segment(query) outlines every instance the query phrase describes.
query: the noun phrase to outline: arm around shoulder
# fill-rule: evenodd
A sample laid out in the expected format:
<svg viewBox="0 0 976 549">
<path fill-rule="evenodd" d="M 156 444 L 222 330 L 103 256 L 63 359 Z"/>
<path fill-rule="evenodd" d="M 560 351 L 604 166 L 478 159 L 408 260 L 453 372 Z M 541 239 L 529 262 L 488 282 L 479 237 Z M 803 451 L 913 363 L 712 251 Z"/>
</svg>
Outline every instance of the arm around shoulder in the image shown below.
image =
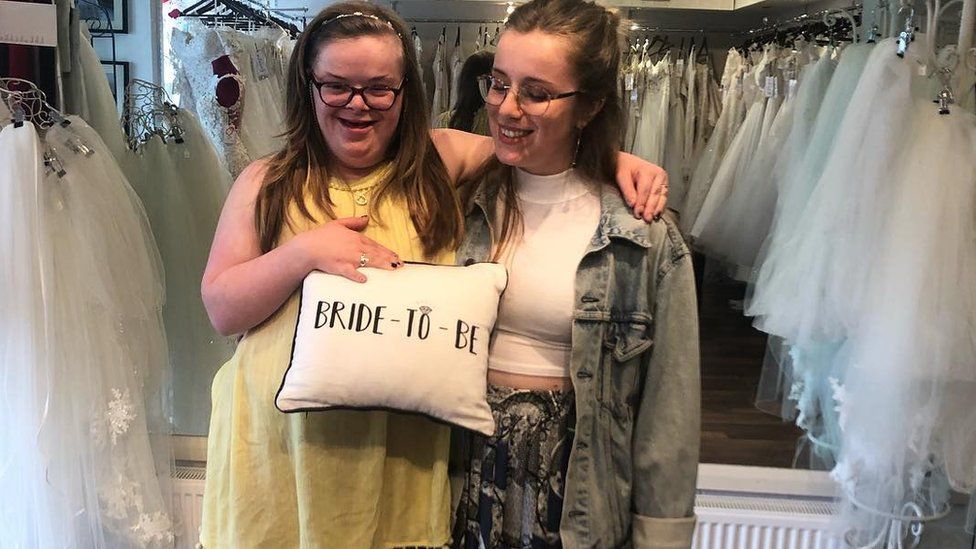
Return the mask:
<svg viewBox="0 0 976 549">
<path fill-rule="evenodd" d="M 472 176 L 494 153 L 494 146 L 491 138 L 452 129 L 431 129 L 431 139 L 437 151 L 445 165 L 452 181 L 458 183 Z"/>
</svg>

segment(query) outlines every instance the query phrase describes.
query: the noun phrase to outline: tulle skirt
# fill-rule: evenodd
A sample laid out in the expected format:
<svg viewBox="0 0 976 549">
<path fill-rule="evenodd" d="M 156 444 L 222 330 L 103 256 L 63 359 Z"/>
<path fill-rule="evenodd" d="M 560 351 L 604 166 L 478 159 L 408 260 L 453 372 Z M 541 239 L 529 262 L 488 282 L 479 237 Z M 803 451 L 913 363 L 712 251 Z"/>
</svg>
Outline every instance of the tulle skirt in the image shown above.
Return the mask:
<svg viewBox="0 0 976 549">
<path fill-rule="evenodd" d="M 778 163 L 776 170 L 782 172 L 771 228 L 757 255 L 752 283 L 746 299 L 746 314 L 756 317 L 755 326 L 768 333 L 790 338 L 795 334 L 778 331 L 783 302 L 792 300 L 793 294 L 785 294 L 771 282 L 794 260 L 795 254 L 790 244 L 795 237 L 799 219 L 813 189 L 820 177 L 833 146 L 843 118 L 860 79 L 871 50 L 871 45 L 852 45 L 845 50 L 832 76 L 822 101 L 818 101 L 815 93 L 798 97 L 798 114 L 783 157 Z M 810 133 L 806 132 L 812 116 L 817 117 Z M 820 60 L 818 64 L 831 62 Z"/>
<path fill-rule="evenodd" d="M 852 45 L 847 48 L 836 66 L 830 55 L 824 55 L 813 67 L 809 76 L 797 92 L 793 127 L 774 169 L 777 197 L 769 232 L 758 250 L 746 299 L 746 314 L 756 316 L 755 327 L 768 331 L 765 315 L 774 313 L 781 298 L 787 300 L 792 297 L 771 293 L 767 283 L 781 263 L 791 260 L 789 243 L 802 208 L 823 166 L 854 90 L 859 80 L 872 45 Z M 830 422 L 822 410 L 833 410 L 832 393 L 825 380 L 810 382 L 831 369 L 830 353 L 818 346 L 794 348 L 795 341 L 786 341 L 781 335 L 771 334 L 763 369 L 757 401 L 764 410 L 781 412 L 783 419 L 792 420 L 802 415 L 801 425 L 808 431 L 813 467 L 820 469 L 833 467 L 840 439 L 836 422 Z M 818 418 L 824 418 L 818 425 L 812 422 Z"/>
<path fill-rule="evenodd" d="M 902 150 L 902 136 L 907 118 L 904 114 L 911 103 L 911 67 L 903 59 L 889 55 L 881 43 L 869 61 L 833 140 L 834 144 L 810 190 L 806 203 L 796 220 L 794 229 L 777 255 L 768 257 L 762 268 L 772 267 L 760 288 L 771 301 L 770 311 L 762 318 L 762 329 L 785 338 L 795 344 L 811 341 L 833 341 L 845 338 L 844 320 L 849 318 L 866 281 L 864 263 L 870 260 L 871 246 L 889 218 L 885 205 L 891 169 Z M 840 292 L 828 295 L 825 290 L 829 285 Z M 811 147 L 805 162 L 818 152 Z M 845 280 L 841 287 L 832 281 Z"/>
<path fill-rule="evenodd" d="M 761 96 L 749 108 L 745 120 L 729 146 L 711 184 L 698 216 L 689 234 L 697 240 L 712 221 L 726 206 L 726 200 L 738 182 L 743 180 L 751 165 L 754 154 L 760 143 L 764 116 L 769 100 Z"/>
<path fill-rule="evenodd" d="M 738 77 L 732 76 L 726 92 L 722 109 L 713 131 L 700 155 L 693 164 L 695 164 L 685 196 L 680 206 L 680 228 L 685 235 L 690 232 L 708 194 L 709 190 L 723 159 L 745 116 L 742 90 L 736 81 Z"/>
<path fill-rule="evenodd" d="M 2 203 L 18 211 L 3 242 L 20 256 L 33 255 L 22 275 L 5 274 L 2 283 L 18 290 L 17 303 L 27 321 L 6 319 L 29 336 L 15 347 L 5 344 L 2 389 L 13 413 L 0 414 L 0 453 L 4 469 L 0 470 L 0 522 L 10 517 L 24 521 L 4 526 L 5 541 L 20 546 L 99 548 L 165 546 L 173 542 L 173 527 L 169 510 L 168 401 L 166 395 L 167 351 L 160 312 L 163 298 L 160 263 L 143 208 L 100 137 L 80 119 L 72 117 L 70 126 L 50 128 L 42 145 L 31 127 L 4 130 L 0 151 L 14 150 L 15 179 L 2 188 L 17 195 Z M 55 154 L 65 169 L 59 174 L 43 167 L 43 154 Z M 36 246 L 29 255 L 22 251 L 27 245 Z M 8 131 L 17 143 L 8 146 Z"/>
<path fill-rule="evenodd" d="M 804 66 L 796 96 L 781 107 L 743 180 L 736 184 L 723 206 L 703 229 L 695 243 L 712 255 L 737 266 L 739 271 L 750 276 L 760 249 L 768 234 L 778 194 L 778 183 L 789 160 L 802 155 L 806 150 L 811 132 L 827 86 L 834 71 L 834 63 L 828 54 L 815 63 Z"/>
<path fill-rule="evenodd" d="M 846 502 L 841 517 L 854 543 L 883 542 L 899 527 L 891 518 L 936 517 L 947 508 L 949 487 L 968 493 L 976 486 L 976 438 L 971 429 L 976 420 L 976 289 L 976 221 L 971 213 L 976 202 L 976 119 L 959 108 L 950 116 L 938 116 L 929 81 L 917 76 L 917 49 L 904 60 L 892 55 L 893 41 L 882 41 L 869 57 L 836 130 L 831 131 L 825 121 L 837 90 L 847 86 L 863 48 L 848 49 L 831 83 L 807 153 L 793 182 L 811 184 L 790 236 L 771 249 L 763 266 L 768 278 L 760 277 L 753 305 L 769 306 L 761 326 L 788 341 L 774 361 L 787 369 L 778 376 L 764 374 L 768 386 L 790 391 L 786 401 L 796 403 L 798 425 L 804 428 L 822 463 L 837 462 L 832 474 L 843 487 Z M 820 156 L 823 167 L 811 181 L 811 160 Z M 824 154 L 823 142 L 835 143 Z"/>
<path fill-rule="evenodd" d="M 636 121 L 636 133 L 633 154 L 656 164 L 662 164 L 664 160 L 665 143 L 667 138 L 670 96 L 671 70 L 669 58 L 664 58 L 650 68 L 645 76 L 644 87 L 639 117 Z"/>
<path fill-rule="evenodd" d="M 0 309 L 0 526 L 5 542 L 15 547 L 64 546 L 72 540 L 62 522 L 66 516 L 56 514 L 57 498 L 45 485 L 46 465 L 39 457 L 39 446 L 50 447 L 54 440 L 40 438 L 43 421 L 50 403 L 53 373 L 47 365 L 48 357 L 46 300 L 52 299 L 43 283 L 45 275 L 52 267 L 43 229 L 45 222 L 42 191 L 44 182 L 42 159 L 37 135 L 31 124 L 19 128 L 9 125 L 0 130 L 0 163 L 4 168 L 0 173 L 0 218 L 5 222 L 0 237 L 0 286 L 3 292 L 3 305 Z"/>
<path fill-rule="evenodd" d="M 736 182 L 723 206 L 708 220 L 698 219 L 702 227 L 694 242 L 710 255 L 744 268 L 746 273 L 751 266 L 759 245 L 765 236 L 775 199 L 774 167 L 784 141 L 793 124 L 794 100 L 789 99 L 779 110 L 766 138 L 761 140 L 759 147 L 743 177 Z"/>
<path fill-rule="evenodd" d="M 890 54 L 881 43 L 868 63 L 834 135 L 835 145 L 825 158 L 819 177 L 812 183 L 807 202 L 787 237 L 776 241 L 760 272 L 769 276 L 758 281 L 752 307 L 758 302 L 771 307 L 758 321 L 763 329 L 786 340 L 789 347 L 790 400 L 796 400 L 797 424 L 806 430 L 821 463 L 830 466 L 841 447 L 843 419 L 838 413 L 850 354 L 845 347 L 848 338 L 854 338 L 861 289 L 871 277 L 868 267 L 881 231 L 892 221 L 886 199 L 891 198 L 885 183 L 893 178 L 902 144 L 901 136 L 909 117 L 904 116 L 911 104 L 912 67 L 904 60 Z M 825 103 L 803 164 L 821 154 L 816 148 L 822 121 L 829 121 Z M 832 281 L 845 276 L 849 286 L 835 286 Z M 835 74 L 834 80 L 846 76 L 842 65 Z M 812 173 L 801 166 L 802 175 L 807 178 Z M 789 183 L 806 184 L 801 177 Z M 776 228 L 785 231 L 785 222 Z M 771 234 L 773 240 L 783 235 Z M 774 369 L 777 363 L 766 363 Z"/>
<path fill-rule="evenodd" d="M 681 81 L 677 78 L 672 84 L 671 98 L 669 107 L 668 128 L 663 161 L 663 166 L 669 177 L 669 201 L 680 201 L 687 190 L 685 175 L 686 160 L 684 153 L 685 134 L 687 127 L 685 116 L 685 103 L 676 88 L 675 84 Z"/>
<path fill-rule="evenodd" d="M 166 302 L 163 312 L 173 373 L 174 418 L 176 431 L 183 434 L 206 434 L 210 415 L 210 382 L 220 366 L 232 356 L 235 345 L 233 341 L 218 334 L 212 326 L 201 298 L 200 287 L 220 212 L 230 185 L 230 175 L 219 163 L 215 152 L 193 114 L 181 109 L 176 113 L 183 132 L 183 143 L 172 141 L 165 143 L 156 137 L 143 144 L 139 152 L 133 155 L 136 170 L 143 177 L 133 178 L 133 186 L 145 205 L 165 270 Z"/>
<path fill-rule="evenodd" d="M 948 506 L 949 487 L 967 494 L 976 488 L 976 330 L 976 289 L 976 223 L 972 212 L 976 199 L 976 118 L 960 109 L 942 117 L 925 94 L 915 102 L 910 133 L 915 139 L 904 143 L 896 176 L 885 183 L 890 188 L 887 212 L 892 221 L 878 236 L 871 261 L 860 265 L 870 273 L 872 283 L 858 288 L 863 294 L 856 323 L 858 335 L 847 341 L 850 364 L 846 378 L 845 394 L 857 397 L 840 400 L 844 441 L 840 461 L 832 475 L 845 488 L 847 525 L 858 527 L 857 541 L 883 538 L 888 532 L 888 521 L 876 512 L 900 516 L 936 516 Z"/>
</svg>

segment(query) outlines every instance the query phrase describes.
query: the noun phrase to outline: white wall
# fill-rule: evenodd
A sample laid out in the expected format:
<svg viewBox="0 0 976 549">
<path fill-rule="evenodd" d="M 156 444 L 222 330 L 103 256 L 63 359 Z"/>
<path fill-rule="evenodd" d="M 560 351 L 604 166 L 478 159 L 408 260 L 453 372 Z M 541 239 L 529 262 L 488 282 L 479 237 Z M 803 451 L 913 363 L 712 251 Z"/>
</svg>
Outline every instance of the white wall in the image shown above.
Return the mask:
<svg viewBox="0 0 976 549">
<path fill-rule="evenodd" d="M 128 24 L 129 32 L 125 34 L 116 33 L 116 60 L 130 62 L 130 78 L 137 78 L 153 82 L 157 81 L 158 75 L 158 64 L 155 58 L 158 48 L 155 44 L 153 25 L 154 15 L 161 13 L 160 0 L 128 0 Z M 102 60 L 112 60 L 111 41 L 107 38 L 96 38 L 93 43 L 97 53 Z"/>
</svg>

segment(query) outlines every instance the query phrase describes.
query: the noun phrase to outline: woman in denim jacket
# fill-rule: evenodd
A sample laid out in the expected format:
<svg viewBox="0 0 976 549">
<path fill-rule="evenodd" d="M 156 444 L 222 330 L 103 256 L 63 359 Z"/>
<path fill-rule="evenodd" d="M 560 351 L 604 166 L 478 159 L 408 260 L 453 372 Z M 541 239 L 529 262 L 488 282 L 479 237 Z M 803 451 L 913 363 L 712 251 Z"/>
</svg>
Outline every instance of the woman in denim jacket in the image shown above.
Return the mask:
<svg viewBox="0 0 976 549">
<path fill-rule="evenodd" d="M 619 16 L 600 6 L 579 0 L 533 0 L 513 12 L 499 41 L 492 73 L 480 79 L 496 153 L 466 188 L 466 237 L 457 256 L 459 262 L 494 260 L 507 264 L 511 280 L 501 303 L 489 360 L 489 399 L 498 428 L 493 437 L 456 437 L 458 504 L 455 517 L 454 546 L 466 548 L 625 547 L 652 548 L 690 547 L 695 522 L 693 508 L 700 436 L 700 398 L 698 328 L 691 258 L 676 227 L 667 219 L 648 224 L 632 216 L 612 183 L 622 126 L 617 80 L 620 59 Z"/>
</svg>

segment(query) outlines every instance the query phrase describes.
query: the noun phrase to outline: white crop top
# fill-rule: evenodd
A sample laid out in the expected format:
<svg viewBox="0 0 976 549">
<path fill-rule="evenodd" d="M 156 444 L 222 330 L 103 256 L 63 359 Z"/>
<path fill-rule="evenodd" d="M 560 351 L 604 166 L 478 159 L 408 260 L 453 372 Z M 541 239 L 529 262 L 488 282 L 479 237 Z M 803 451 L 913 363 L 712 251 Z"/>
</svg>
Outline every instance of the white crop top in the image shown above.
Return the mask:
<svg viewBox="0 0 976 549">
<path fill-rule="evenodd" d="M 579 263 L 594 234 L 600 218 L 600 202 L 598 184 L 585 179 L 574 170 L 548 176 L 538 176 L 516 169 L 517 191 L 524 224 L 522 239 L 507 253 L 506 262 L 509 269 L 509 283 L 500 303 L 499 314 L 490 348 L 489 369 L 523 375 L 554 377 L 569 377 L 576 274 Z"/>
</svg>

